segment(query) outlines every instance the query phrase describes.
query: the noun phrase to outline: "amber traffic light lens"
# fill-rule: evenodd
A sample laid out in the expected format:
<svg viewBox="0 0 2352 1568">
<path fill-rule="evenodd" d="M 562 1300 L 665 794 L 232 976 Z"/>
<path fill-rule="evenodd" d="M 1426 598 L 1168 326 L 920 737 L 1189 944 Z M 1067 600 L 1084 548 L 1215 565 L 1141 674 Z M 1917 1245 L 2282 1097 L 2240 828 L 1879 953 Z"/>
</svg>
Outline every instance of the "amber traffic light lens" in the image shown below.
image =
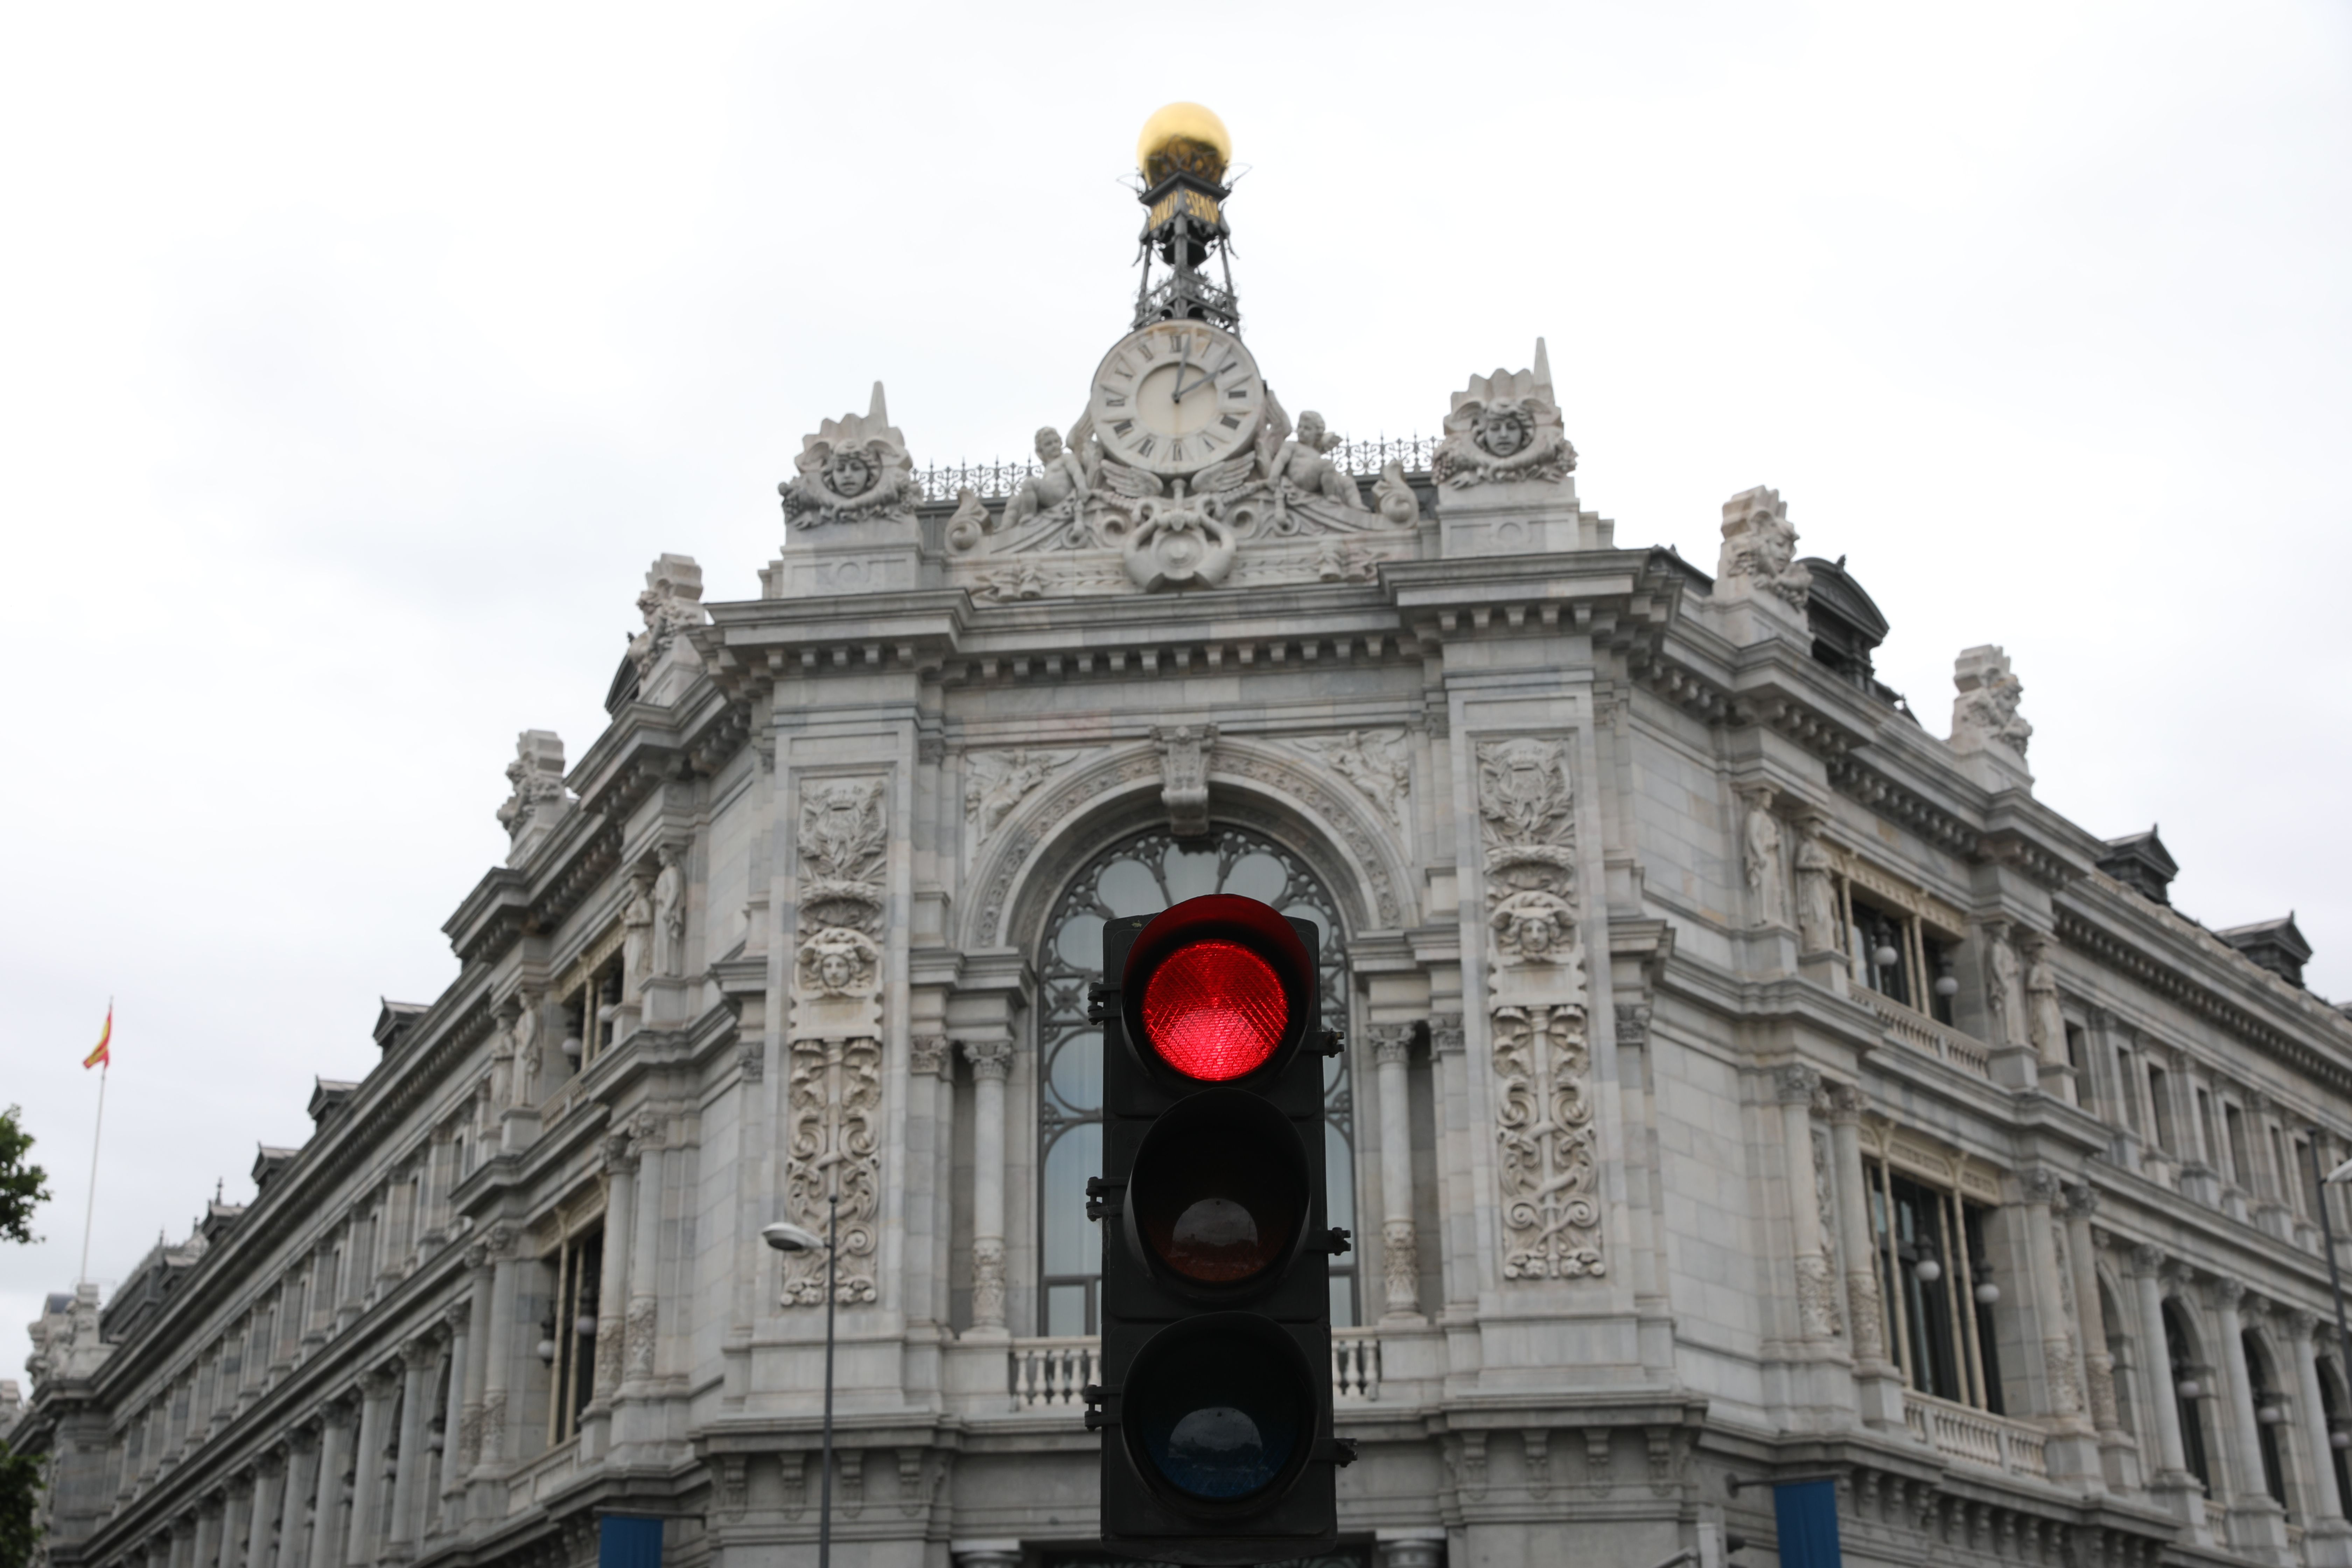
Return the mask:
<svg viewBox="0 0 2352 1568">
<path fill-rule="evenodd" d="M 1275 967 L 1249 947 L 1229 940 L 1209 938 L 1178 948 L 1156 966 L 1146 984 L 1141 1011 L 1146 1037 L 1155 1053 L 1176 1071 L 1201 1082 L 1224 1082 L 1242 1077 L 1263 1066 L 1279 1047 L 1290 1022 L 1290 1003 Z"/>
<path fill-rule="evenodd" d="M 1236 1089 L 1214 1089 L 1189 1099 L 1160 1119 L 1137 1152 L 1129 1188 L 1138 1232 L 1153 1257 L 1184 1283 L 1212 1289 L 1245 1286 L 1286 1260 L 1305 1224 L 1310 1193 L 1302 1144 L 1287 1121 L 1263 1100 Z"/>
</svg>

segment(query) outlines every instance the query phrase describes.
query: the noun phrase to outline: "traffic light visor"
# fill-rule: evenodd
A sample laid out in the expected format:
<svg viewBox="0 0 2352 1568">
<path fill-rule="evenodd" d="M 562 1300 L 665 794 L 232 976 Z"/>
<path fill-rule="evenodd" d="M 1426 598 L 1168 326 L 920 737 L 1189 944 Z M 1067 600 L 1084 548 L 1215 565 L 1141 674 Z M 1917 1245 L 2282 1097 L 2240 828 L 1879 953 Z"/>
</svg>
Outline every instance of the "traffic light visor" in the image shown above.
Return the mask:
<svg viewBox="0 0 2352 1568">
<path fill-rule="evenodd" d="M 1302 1355 L 1294 1342 L 1265 1319 L 1244 1313 L 1217 1313 L 1172 1324 L 1143 1346 L 1127 1380 L 1122 1425 L 1135 1465 L 1164 1497 L 1196 1506 L 1261 1504 L 1297 1479 L 1312 1445 L 1317 1406 Z"/>
<path fill-rule="evenodd" d="M 1122 987 L 1133 1030 L 1158 1060 L 1193 1082 L 1223 1083 L 1245 1077 L 1265 1066 L 1304 1030 L 1305 1000 L 1313 994 L 1306 949 L 1283 918 L 1257 900 L 1229 895 L 1211 895 L 1181 902 L 1154 919 L 1135 939 Z"/>
</svg>

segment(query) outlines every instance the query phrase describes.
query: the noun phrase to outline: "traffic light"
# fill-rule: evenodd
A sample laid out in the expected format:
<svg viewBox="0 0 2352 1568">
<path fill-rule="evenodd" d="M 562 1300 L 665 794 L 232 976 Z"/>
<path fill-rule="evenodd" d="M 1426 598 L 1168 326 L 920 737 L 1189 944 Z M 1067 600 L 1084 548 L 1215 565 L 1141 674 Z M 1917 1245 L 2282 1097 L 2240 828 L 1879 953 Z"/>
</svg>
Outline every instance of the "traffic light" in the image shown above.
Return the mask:
<svg viewBox="0 0 2352 1568">
<path fill-rule="evenodd" d="M 1105 1542 L 1142 1558 L 1196 1564 L 1252 1563 L 1328 1550 L 1336 1538 L 1335 1468 L 1354 1456 L 1332 1433 L 1328 1257 L 1348 1249 L 1347 1231 L 1327 1227 L 1323 1058 L 1340 1050 L 1338 1032 L 1323 1029 L 1318 928 L 1247 897 L 1210 894 L 1150 916 L 1110 920 L 1104 930 L 1104 984 L 1089 1000 L 1103 1030 L 1104 1174 L 1088 1184 L 1089 1215 L 1102 1224 L 1102 1384 L 1087 1389 L 1088 1427 L 1102 1430 L 1101 1517 Z"/>
</svg>

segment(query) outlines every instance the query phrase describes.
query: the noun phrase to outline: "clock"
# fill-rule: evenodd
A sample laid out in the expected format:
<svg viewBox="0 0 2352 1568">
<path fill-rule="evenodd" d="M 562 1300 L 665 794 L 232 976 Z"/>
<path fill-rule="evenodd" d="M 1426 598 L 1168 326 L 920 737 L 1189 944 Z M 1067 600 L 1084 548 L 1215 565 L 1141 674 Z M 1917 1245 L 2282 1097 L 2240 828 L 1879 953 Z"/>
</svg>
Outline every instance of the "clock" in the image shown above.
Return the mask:
<svg viewBox="0 0 2352 1568">
<path fill-rule="evenodd" d="M 1160 476 L 1184 476 L 1249 449 L 1265 409 L 1266 393 L 1253 358 L 1235 336 L 1204 322 L 1181 320 L 1152 323 L 1129 335 L 1111 349 L 1097 372 L 1087 407 L 1096 435 L 1108 453 L 1125 464 Z"/>
</svg>

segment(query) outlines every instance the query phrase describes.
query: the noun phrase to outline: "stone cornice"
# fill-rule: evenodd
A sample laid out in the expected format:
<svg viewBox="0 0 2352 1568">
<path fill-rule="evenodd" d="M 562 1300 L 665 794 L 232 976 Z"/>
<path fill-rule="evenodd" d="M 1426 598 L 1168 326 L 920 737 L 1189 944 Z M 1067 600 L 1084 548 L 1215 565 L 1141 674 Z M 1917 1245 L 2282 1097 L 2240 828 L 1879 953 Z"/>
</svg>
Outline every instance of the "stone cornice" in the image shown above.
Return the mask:
<svg viewBox="0 0 2352 1568">
<path fill-rule="evenodd" d="M 2057 904 L 2057 935 L 2065 948 L 2090 958 L 2340 1095 L 2352 1095 L 2352 1020 L 2258 965 L 2184 918 L 2095 872 L 2066 890 Z"/>
</svg>

